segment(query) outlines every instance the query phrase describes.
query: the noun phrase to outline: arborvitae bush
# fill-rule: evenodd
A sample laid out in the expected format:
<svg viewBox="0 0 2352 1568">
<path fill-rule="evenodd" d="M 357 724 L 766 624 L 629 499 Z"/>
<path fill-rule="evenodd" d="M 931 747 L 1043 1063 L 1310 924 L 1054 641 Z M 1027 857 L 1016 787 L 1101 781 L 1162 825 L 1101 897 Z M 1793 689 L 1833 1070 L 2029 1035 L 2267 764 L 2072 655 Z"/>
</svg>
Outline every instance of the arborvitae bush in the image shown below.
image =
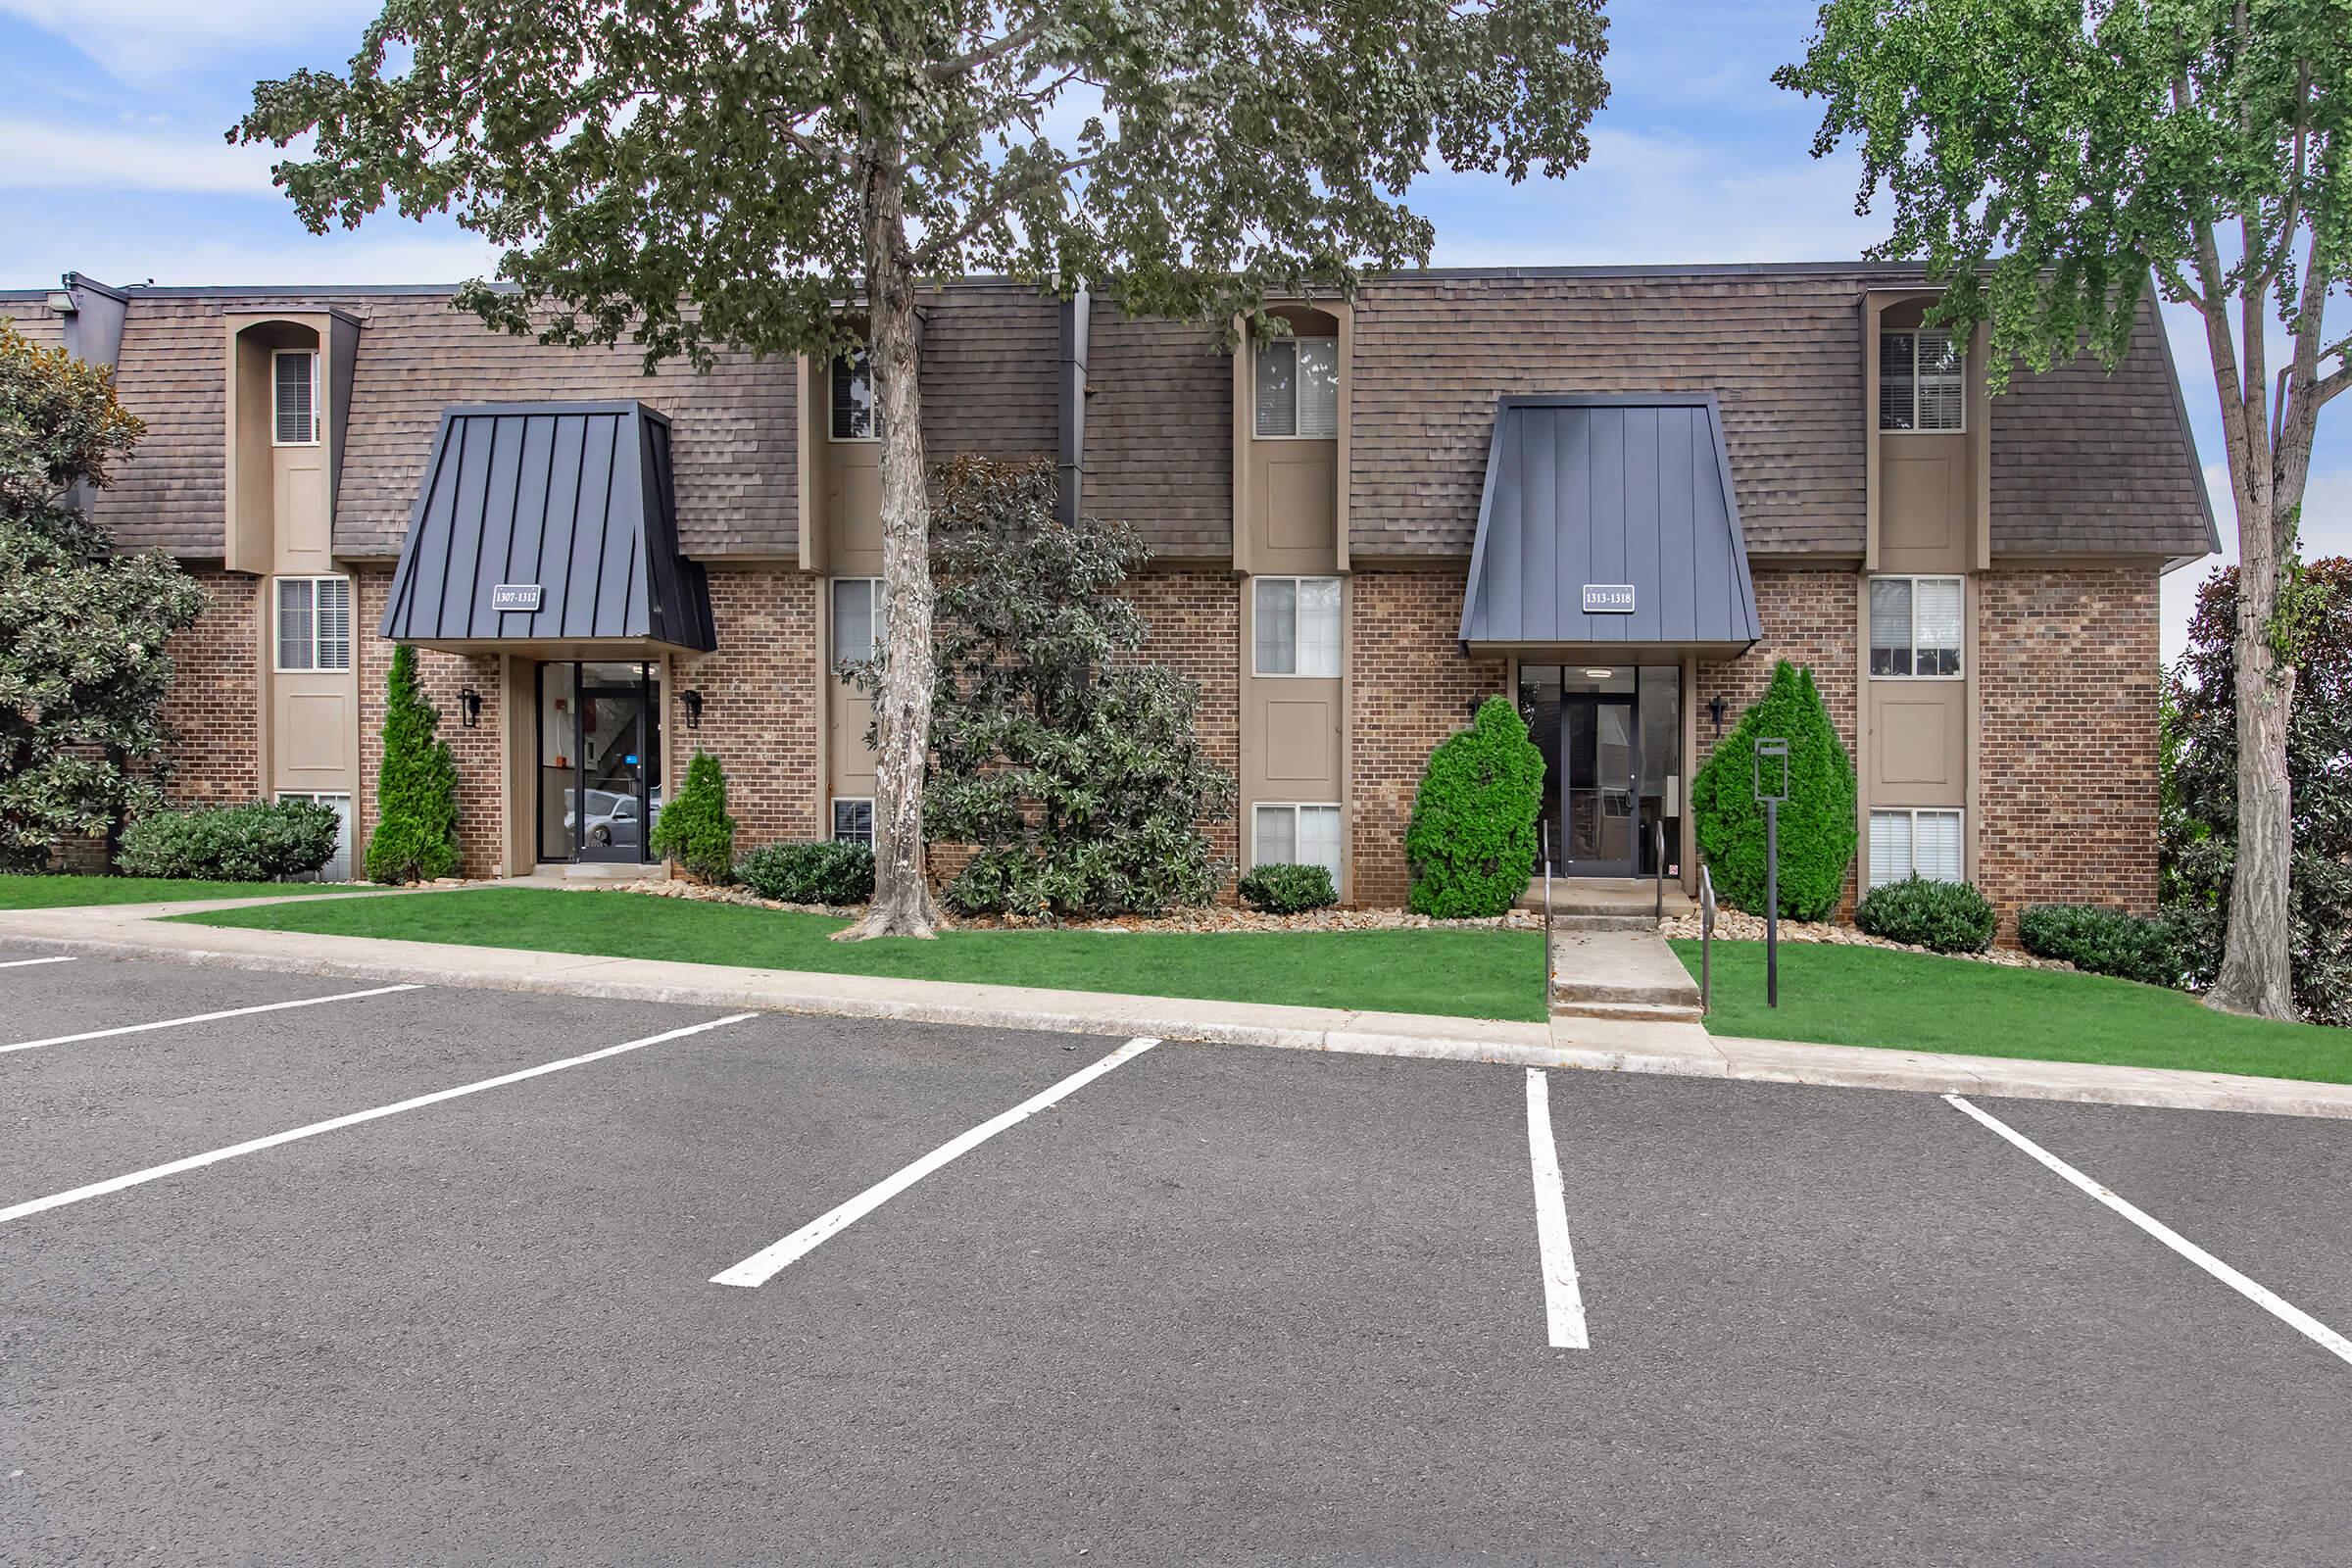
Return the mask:
<svg viewBox="0 0 2352 1568">
<path fill-rule="evenodd" d="M 333 857 L 340 837 L 340 817 L 333 808 L 311 801 L 290 800 L 155 812 L 134 821 L 123 831 L 119 867 L 129 875 L 184 879 L 264 880 L 315 872 Z"/>
<path fill-rule="evenodd" d="M 368 880 L 390 884 L 456 875 L 462 863 L 456 805 L 457 771 L 449 746 L 437 736 L 440 713 L 423 695 L 416 675 L 414 649 L 402 644 L 394 650 L 389 676 L 377 797 L 379 818 L 366 848 L 365 868 Z"/>
<path fill-rule="evenodd" d="M 1788 740 L 1788 799 L 1779 807 L 1779 912 L 1793 919 L 1819 920 L 1834 913 L 1857 847 L 1855 770 L 1850 757 L 1838 737 L 1810 672 L 1783 661 L 1776 664 L 1769 689 L 1721 742 L 1691 782 L 1690 793 L 1698 846 L 1707 862 L 1718 897 L 1731 906 L 1760 915 L 1766 912 L 1766 809 L 1754 800 L 1754 741 L 1761 736 Z M 1766 786 L 1773 786 L 1778 762 L 1767 764 Z"/>
<path fill-rule="evenodd" d="M 1915 875 L 1875 888 L 1859 902 L 1855 923 L 1865 932 L 1890 941 L 1925 947 L 1939 953 L 1979 953 L 1990 946 L 1996 923 L 1995 910 L 1983 894 L 1971 883 L 1925 879 Z"/>
<path fill-rule="evenodd" d="M 713 883 L 727 880 L 733 864 L 736 822 L 727 812 L 726 784 L 718 758 L 699 750 L 691 760 L 680 794 L 661 810 L 648 844 L 652 852 L 676 860 L 695 876 Z"/>
<path fill-rule="evenodd" d="M 1471 727 L 1448 738 L 1434 751 L 1417 795 L 1404 845 L 1411 869 L 1410 908 L 1440 918 L 1493 917 L 1506 912 L 1528 886 L 1537 852 L 1536 823 L 1541 805 L 1545 763 L 1511 701 L 1497 696 L 1483 703 Z"/>
<path fill-rule="evenodd" d="M 1274 862 L 1253 867 L 1240 878 L 1238 890 L 1243 900 L 1262 911 L 1280 914 L 1300 912 L 1335 906 L 1339 900 L 1329 869 L 1319 864 Z"/>
<path fill-rule="evenodd" d="M 872 898 L 875 875 L 873 851 L 865 844 L 846 840 L 769 845 L 751 852 L 735 868 L 736 879 L 758 896 L 779 902 L 839 906 L 863 904 Z"/>
</svg>

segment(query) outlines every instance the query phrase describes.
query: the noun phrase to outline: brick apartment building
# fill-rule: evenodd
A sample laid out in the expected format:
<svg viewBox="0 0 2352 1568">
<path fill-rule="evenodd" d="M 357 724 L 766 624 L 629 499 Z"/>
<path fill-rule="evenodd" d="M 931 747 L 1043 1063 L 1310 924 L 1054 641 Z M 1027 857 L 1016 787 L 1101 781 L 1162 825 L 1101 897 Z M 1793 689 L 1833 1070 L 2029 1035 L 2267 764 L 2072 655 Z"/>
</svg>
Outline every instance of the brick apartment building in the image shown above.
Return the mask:
<svg viewBox="0 0 2352 1568">
<path fill-rule="evenodd" d="M 2164 334 L 2145 304 L 2131 356 L 2112 376 L 2088 360 L 1984 394 L 1984 349 L 1921 327 L 1929 293 L 1915 268 L 1838 265 L 1420 271 L 1372 281 L 1352 300 L 1285 307 L 1295 337 L 1224 352 L 1214 331 L 979 280 L 926 298 L 921 363 L 929 454 L 1052 455 L 1069 507 L 1134 521 L 1155 556 L 1134 589 L 1153 626 L 1149 652 L 1200 683 L 1202 735 L 1242 787 L 1218 846 L 1236 861 L 1322 860 L 1353 904 L 1402 902 L 1402 832 L 1427 756 L 1489 694 L 1516 692 L 1549 763 L 1544 830 L 1566 871 L 1696 877 L 1685 784 L 1781 657 L 1812 667 L 1860 772 L 1861 884 L 1910 872 L 1974 879 L 2000 906 L 2081 899 L 2146 910 L 2155 899 L 2158 577 L 2215 549 L 2214 527 Z M 567 351 L 487 332 L 440 288 L 110 288 L 70 273 L 61 289 L 0 295 L 20 331 L 112 367 L 148 437 L 96 505 L 122 547 L 173 553 L 213 595 L 204 618 L 177 646 L 178 795 L 191 802 L 306 795 L 338 804 L 366 838 L 390 649 L 414 643 L 459 760 L 467 873 L 517 874 L 549 861 L 637 860 L 663 785 L 698 748 L 722 759 L 745 844 L 871 831 L 864 703 L 829 670 L 869 648 L 881 608 L 872 393 L 861 365 L 739 359 L 643 376 L 633 351 Z"/>
</svg>

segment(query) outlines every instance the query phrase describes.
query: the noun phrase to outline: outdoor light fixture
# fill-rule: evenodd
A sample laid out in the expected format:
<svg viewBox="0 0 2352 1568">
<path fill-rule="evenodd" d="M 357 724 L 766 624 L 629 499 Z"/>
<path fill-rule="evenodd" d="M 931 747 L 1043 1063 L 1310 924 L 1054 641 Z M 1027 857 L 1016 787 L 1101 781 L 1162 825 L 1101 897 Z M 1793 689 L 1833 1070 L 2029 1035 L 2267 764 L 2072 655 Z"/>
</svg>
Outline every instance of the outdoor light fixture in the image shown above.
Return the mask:
<svg viewBox="0 0 2352 1568">
<path fill-rule="evenodd" d="M 1718 694 L 1707 699 L 1707 707 L 1716 736 L 1720 736 L 1727 707 L 1727 702 L 1724 696 Z"/>
<path fill-rule="evenodd" d="M 1589 679 L 1601 680 L 1609 678 L 1614 673 L 1611 669 L 1603 667 L 1586 667 L 1583 672 Z"/>
<path fill-rule="evenodd" d="M 679 700 L 686 716 L 688 729 L 699 729 L 704 708 L 704 699 L 699 690 L 687 689 L 679 692 Z"/>
<path fill-rule="evenodd" d="M 483 700 L 477 689 L 467 686 L 461 689 L 458 695 L 462 713 L 462 727 L 469 729 L 476 728 Z"/>
<path fill-rule="evenodd" d="M 44 299 L 48 309 L 53 313 L 60 316 L 72 316 L 77 314 L 78 308 L 72 291 L 65 289 L 49 290 Z"/>
</svg>

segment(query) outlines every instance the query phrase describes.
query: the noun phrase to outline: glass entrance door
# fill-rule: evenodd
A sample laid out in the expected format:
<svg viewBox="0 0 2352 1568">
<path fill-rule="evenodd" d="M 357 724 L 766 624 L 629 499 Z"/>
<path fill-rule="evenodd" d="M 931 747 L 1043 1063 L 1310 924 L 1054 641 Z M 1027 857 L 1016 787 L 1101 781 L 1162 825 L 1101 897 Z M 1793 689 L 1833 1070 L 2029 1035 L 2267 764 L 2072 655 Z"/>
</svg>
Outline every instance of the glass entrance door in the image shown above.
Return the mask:
<svg viewBox="0 0 2352 1568">
<path fill-rule="evenodd" d="M 625 862 L 647 861 L 650 831 L 662 806 L 660 704 L 656 665 L 552 662 L 539 667 L 540 857 L 543 860 Z"/>
<path fill-rule="evenodd" d="M 1628 695 L 1565 693 L 1561 710 L 1562 831 L 1566 875 L 1631 876 L 1635 869 L 1640 750 L 1634 699 Z"/>
</svg>

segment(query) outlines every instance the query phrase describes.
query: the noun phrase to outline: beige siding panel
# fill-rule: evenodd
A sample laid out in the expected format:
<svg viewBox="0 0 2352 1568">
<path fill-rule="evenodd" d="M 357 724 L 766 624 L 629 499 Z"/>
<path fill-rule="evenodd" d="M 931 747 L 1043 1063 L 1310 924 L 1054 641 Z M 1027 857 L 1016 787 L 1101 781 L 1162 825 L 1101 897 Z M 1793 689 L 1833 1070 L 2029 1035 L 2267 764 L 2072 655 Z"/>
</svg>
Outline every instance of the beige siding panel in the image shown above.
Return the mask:
<svg viewBox="0 0 2352 1568">
<path fill-rule="evenodd" d="M 1969 564 L 1968 492 L 1965 436 L 1882 437 L 1880 570 L 1886 573 L 1965 571 Z"/>
<path fill-rule="evenodd" d="M 1963 680 L 1873 680 L 1868 682 L 1872 732 L 1867 754 L 1871 777 L 1867 801 L 1874 808 L 1963 806 L 1966 802 L 1966 726 L 1968 688 Z"/>
</svg>

